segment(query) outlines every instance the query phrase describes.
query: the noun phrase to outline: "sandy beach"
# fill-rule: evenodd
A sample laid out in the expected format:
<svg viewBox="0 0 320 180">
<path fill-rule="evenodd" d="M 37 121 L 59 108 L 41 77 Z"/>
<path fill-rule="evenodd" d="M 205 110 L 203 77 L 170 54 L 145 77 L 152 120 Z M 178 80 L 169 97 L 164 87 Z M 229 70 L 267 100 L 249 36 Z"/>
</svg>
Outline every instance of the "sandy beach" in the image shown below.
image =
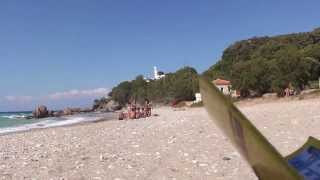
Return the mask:
<svg viewBox="0 0 320 180">
<path fill-rule="evenodd" d="M 0 136 L 0 179 L 88 179 L 97 180 L 101 179 L 120 180 L 182 180 L 195 179 L 199 180 L 214 179 L 222 179 L 237 180 L 241 179 L 252 180 L 256 178 L 251 170 L 215 125 L 209 118 L 204 108 L 189 108 L 174 110 L 168 107 L 156 108 L 154 112 L 160 116 L 145 119 L 122 121 L 114 120 L 73 126 L 52 128 Z M 279 100 L 255 103 L 238 103 L 238 107 L 244 112 L 282 154 L 287 155 L 302 145 L 307 139 L 309 135 L 319 138 L 320 120 L 320 98 L 301 100 Z"/>
</svg>

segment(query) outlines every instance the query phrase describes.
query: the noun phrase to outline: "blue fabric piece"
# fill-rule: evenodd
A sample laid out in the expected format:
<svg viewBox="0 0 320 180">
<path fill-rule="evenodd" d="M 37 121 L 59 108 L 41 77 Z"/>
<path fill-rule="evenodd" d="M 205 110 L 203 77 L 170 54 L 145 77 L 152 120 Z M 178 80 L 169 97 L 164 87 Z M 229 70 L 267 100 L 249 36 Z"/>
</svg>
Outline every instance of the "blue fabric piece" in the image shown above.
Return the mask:
<svg viewBox="0 0 320 180">
<path fill-rule="evenodd" d="M 305 180 L 320 180 L 320 150 L 314 147 L 311 146 L 306 148 L 297 155 L 289 160 L 288 159 L 289 164 L 295 168 L 299 173 L 299 174 L 303 176 Z"/>
</svg>

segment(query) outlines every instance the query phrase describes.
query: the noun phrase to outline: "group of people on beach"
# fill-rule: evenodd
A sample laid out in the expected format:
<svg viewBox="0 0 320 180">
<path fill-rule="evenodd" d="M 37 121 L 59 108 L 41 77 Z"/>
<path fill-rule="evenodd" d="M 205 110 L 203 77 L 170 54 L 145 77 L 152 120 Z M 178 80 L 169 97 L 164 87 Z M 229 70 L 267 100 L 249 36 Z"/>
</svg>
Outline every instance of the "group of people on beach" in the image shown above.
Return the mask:
<svg viewBox="0 0 320 180">
<path fill-rule="evenodd" d="M 152 115 L 151 112 L 152 107 L 150 101 L 147 99 L 146 98 L 144 105 L 140 106 L 138 106 L 135 102 L 134 104 L 130 102 L 128 104 L 127 108 L 127 112 L 121 112 L 119 115 L 119 120 L 130 119 L 136 119 L 150 117 Z"/>
<path fill-rule="evenodd" d="M 295 95 L 295 90 L 293 88 L 289 88 L 289 87 L 285 89 L 284 92 L 285 96 L 287 97 Z"/>
</svg>

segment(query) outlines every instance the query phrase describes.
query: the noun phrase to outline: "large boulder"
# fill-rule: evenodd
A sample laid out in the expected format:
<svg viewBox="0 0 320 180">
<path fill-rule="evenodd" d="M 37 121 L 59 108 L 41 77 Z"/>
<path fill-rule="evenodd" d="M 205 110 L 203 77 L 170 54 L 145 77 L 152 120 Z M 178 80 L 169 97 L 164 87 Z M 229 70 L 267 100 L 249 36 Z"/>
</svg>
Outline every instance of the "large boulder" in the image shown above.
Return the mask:
<svg viewBox="0 0 320 180">
<path fill-rule="evenodd" d="M 49 112 L 46 106 L 42 105 L 38 106 L 33 112 L 33 117 L 36 118 L 44 118 L 49 117 Z"/>
<path fill-rule="evenodd" d="M 64 116 L 68 115 L 72 115 L 73 113 L 72 109 L 70 108 L 66 108 L 63 110 L 63 114 Z"/>
<path fill-rule="evenodd" d="M 71 111 L 74 113 L 80 113 L 81 112 L 81 108 L 71 108 Z"/>
<path fill-rule="evenodd" d="M 92 108 L 83 108 L 83 110 L 82 108 L 80 112 L 84 113 L 88 113 L 93 111 Z"/>
<path fill-rule="evenodd" d="M 56 117 L 58 117 L 63 116 L 64 112 L 62 111 L 55 111 L 54 113 L 53 111 L 53 116 Z"/>
<path fill-rule="evenodd" d="M 109 101 L 107 105 L 109 109 L 109 111 L 116 111 L 121 109 L 122 108 L 119 104 L 119 103 L 112 100 L 110 101 Z"/>
<path fill-rule="evenodd" d="M 48 112 L 48 116 L 52 117 L 54 113 L 54 111 L 49 110 Z"/>
<path fill-rule="evenodd" d="M 98 109 L 99 111 L 110 112 L 116 111 L 121 109 L 121 106 L 119 105 L 120 104 L 112 100 L 110 100 L 110 101 L 104 104 L 100 105 L 100 107 Z"/>
</svg>

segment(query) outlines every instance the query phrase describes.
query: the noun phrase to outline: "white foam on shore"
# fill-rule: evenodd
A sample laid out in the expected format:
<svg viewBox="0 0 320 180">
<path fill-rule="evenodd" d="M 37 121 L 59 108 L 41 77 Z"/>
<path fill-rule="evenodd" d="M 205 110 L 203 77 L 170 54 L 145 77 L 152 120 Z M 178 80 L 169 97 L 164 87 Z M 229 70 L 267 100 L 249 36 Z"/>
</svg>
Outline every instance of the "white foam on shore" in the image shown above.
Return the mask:
<svg viewBox="0 0 320 180">
<path fill-rule="evenodd" d="M 53 127 L 65 126 L 69 125 L 76 124 L 84 122 L 93 122 L 98 120 L 102 118 L 103 117 L 98 116 L 94 117 L 90 117 L 84 116 L 83 117 L 79 116 L 66 116 L 62 118 L 47 118 L 42 121 L 30 124 L 26 124 L 13 127 L 0 128 L 0 135 L 17 132 L 29 131 L 30 130 L 37 129 L 41 129 Z"/>
<path fill-rule="evenodd" d="M 28 115 L 3 115 L 5 116 L 0 116 L 1 117 L 11 119 L 19 119 L 28 117 Z"/>
</svg>

